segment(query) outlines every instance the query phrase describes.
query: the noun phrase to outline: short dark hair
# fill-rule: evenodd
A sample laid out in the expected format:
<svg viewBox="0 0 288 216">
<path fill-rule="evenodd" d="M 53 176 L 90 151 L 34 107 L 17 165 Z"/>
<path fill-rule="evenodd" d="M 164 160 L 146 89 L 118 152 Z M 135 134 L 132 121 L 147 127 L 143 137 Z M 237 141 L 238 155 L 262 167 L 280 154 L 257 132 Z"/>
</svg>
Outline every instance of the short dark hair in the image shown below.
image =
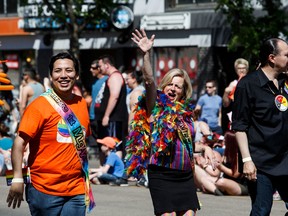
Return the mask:
<svg viewBox="0 0 288 216">
<path fill-rule="evenodd" d="M 98 60 L 93 60 L 91 63 L 91 65 L 97 64 L 96 65 L 97 68 L 99 65 L 99 60 L 97 59 Z"/>
<path fill-rule="evenodd" d="M 67 51 L 63 51 L 61 52 L 56 54 L 52 56 L 49 63 L 49 67 L 50 75 L 52 75 L 52 73 L 54 66 L 55 61 L 61 59 L 69 59 L 73 61 L 74 67 L 75 70 L 77 75 L 79 75 L 79 62 L 71 52 Z"/>
<path fill-rule="evenodd" d="M 34 68 L 30 67 L 25 67 L 23 73 L 24 74 L 28 74 L 32 79 L 36 79 L 36 70 Z"/>
<path fill-rule="evenodd" d="M 217 89 L 218 85 L 217 87 L 217 81 L 213 79 L 209 79 L 206 81 L 206 85 L 208 83 L 212 83 L 214 88 L 215 86 Z"/>
<path fill-rule="evenodd" d="M 142 71 L 136 70 L 131 70 L 126 72 L 127 74 L 131 74 L 131 77 L 136 79 L 137 83 L 140 84 L 143 82 L 143 75 Z"/>
<path fill-rule="evenodd" d="M 103 55 L 98 58 L 98 60 L 102 60 L 104 62 L 102 63 L 107 63 L 111 65 L 111 66 L 115 66 L 115 62 L 113 57 L 111 55 L 105 54 L 107 55 Z"/>
<path fill-rule="evenodd" d="M 261 45 L 259 55 L 259 60 L 261 64 L 261 67 L 265 66 L 268 62 L 268 58 L 270 54 L 274 54 L 275 55 L 279 53 L 279 49 L 278 44 L 279 41 L 285 41 L 283 42 L 287 43 L 286 41 L 280 38 L 268 38 L 270 39 L 266 39 Z"/>
</svg>

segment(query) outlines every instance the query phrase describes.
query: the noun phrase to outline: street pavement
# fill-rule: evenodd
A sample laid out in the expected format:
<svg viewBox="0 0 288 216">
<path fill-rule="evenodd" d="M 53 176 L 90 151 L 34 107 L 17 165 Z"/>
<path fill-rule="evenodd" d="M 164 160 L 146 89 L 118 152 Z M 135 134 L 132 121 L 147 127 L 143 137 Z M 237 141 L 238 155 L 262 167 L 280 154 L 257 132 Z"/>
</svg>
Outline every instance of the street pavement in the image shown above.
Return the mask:
<svg viewBox="0 0 288 216">
<path fill-rule="evenodd" d="M 143 187 L 129 186 L 124 187 L 104 185 L 92 185 L 93 194 L 96 202 L 96 206 L 91 213 L 86 215 L 97 216 L 154 216 L 152 202 L 150 197 L 149 190 Z M 197 212 L 197 216 L 248 216 L 250 211 L 250 200 L 248 196 L 217 196 L 199 193 L 198 196 L 202 206 L 200 211 Z M 0 177 L 0 216 L 26 216 L 30 215 L 28 206 L 25 200 L 19 208 L 13 209 L 7 207 L 6 200 L 9 188 L 6 184 L 6 180 L 5 177 Z M 286 209 L 283 201 L 274 201 L 271 216 L 284 216 L 286 212 Z M 98 163 L 92 160 L 89 167 L 93 167 Z"/>
</svg>

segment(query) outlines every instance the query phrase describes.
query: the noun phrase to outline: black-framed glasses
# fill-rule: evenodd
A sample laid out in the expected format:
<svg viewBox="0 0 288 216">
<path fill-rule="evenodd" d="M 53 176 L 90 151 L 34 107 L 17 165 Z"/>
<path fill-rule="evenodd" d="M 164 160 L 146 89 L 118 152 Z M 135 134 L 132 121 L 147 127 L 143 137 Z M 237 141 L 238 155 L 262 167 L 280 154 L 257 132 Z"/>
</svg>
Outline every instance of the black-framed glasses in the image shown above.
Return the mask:
<svg viewBox="0 0 288 216">
<path fill-rule="evenodd" d="M 213 86 L 206 86 L 206 88 L 210 88 L 208 89 L 215 87 Z"/>
</svg>

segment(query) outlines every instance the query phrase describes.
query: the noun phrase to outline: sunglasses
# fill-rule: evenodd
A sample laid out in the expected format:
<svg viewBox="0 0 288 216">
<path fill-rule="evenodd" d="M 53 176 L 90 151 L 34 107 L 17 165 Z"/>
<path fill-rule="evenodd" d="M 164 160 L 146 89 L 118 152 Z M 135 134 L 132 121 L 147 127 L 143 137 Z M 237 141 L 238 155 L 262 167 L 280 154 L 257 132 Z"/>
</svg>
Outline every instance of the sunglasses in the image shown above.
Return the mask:
<svg viewBox="0 0 288 216">
<path fill-rule="evenodd" d="M 99 68 L 99 66 L 95 66 L 97 67 L 91 67 L 92 70 L 95 70 Z"/>
</svg>

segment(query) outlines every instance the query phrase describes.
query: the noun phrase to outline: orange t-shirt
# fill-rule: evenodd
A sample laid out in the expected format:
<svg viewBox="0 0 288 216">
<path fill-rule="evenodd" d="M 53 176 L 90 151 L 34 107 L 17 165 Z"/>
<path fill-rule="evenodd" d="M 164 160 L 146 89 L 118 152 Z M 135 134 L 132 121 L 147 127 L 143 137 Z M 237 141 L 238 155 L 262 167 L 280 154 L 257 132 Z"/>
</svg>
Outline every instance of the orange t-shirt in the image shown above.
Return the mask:
<svg viewBox="0 0 288 216">
<path fill-rule="evenodd" d="M 26 108 L 19 126 L 19 133 L 23 132 L 32 138 L 29 142 L 30 155 L 29 153 L 28 166 L 30 167 L 31 179 L 32 184 L 37 190 L 47 194 L 59 196 L 71 196 L 85 193 L 84 176 L 82 170 L 82 166 L 64 120 L 62 118 L 59 114 L 44 97 L 41 96 L 36 99 Z M 75 95 L 71 101 L 65 101 L 66 103 L 76 116 L 82 126 L 85 136 L 90 135 L 89 122 L 89 116 L 86 101 L 81 97 Z"/>
</svg>

